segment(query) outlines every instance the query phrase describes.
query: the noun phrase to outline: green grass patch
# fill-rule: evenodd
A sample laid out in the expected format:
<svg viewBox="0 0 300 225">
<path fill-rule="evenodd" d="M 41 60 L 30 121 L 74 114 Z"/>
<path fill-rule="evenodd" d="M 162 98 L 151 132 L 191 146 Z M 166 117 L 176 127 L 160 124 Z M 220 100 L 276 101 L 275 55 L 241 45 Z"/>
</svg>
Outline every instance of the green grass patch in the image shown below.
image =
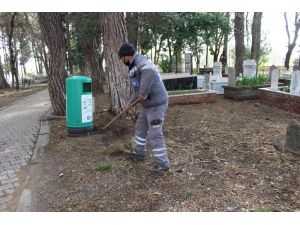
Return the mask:
<svg viewBox="0 0 300 225">
<path fill-rule="evenodd" d="M 101 171 L 107 171 L 112 169 L 112 165 L 108 162 L 97 162 L 99 163 L 95 163 L 92 168 L 94 169 L 92 170 Z"/>
<path fill-rule="evenodd" d="M 255 206 L 257 207 L 250 208 L 249 211 L 252 212 L 267 212 L 269 211 L 265 208 L 260 206 Z"/>
<path fill-rule="evenodd" d="M 185 192 L 181 194 L 181 198 L 184 200 L 188 200 L 197 195 L 197 193 L 188 191 L 189 192 Z"/>
</svg>

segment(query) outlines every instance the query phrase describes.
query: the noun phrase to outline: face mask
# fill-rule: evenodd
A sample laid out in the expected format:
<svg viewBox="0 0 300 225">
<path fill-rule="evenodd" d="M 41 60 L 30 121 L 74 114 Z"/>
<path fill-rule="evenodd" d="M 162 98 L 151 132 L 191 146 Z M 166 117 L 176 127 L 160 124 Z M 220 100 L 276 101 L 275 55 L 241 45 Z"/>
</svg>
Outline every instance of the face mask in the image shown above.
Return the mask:
<svg viewBox="0 0 300 225">
<path fill-rule="evenodd" d="M 129 67 L 130 65 L 130 61 L 125 62 L 123 61 L 124 64 Z"/>
</svg>

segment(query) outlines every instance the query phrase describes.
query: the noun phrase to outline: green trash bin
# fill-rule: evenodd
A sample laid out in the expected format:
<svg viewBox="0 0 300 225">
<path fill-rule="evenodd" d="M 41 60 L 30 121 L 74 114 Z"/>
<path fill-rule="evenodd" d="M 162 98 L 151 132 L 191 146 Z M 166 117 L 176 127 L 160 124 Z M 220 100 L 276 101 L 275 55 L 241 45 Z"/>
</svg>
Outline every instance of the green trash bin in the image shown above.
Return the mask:
<svg viewBox="0 0 300 225">
<path fill-rule="evenodd" d="M 92 131 L 93 127 L 93 108 L 92 85 L 92 81 L 90 77 L 84 76 L 71 76 L 66 79 L 66 116 L 67 126 L 69 134 L 75 134 L 88 133 Z"/>
</svg>

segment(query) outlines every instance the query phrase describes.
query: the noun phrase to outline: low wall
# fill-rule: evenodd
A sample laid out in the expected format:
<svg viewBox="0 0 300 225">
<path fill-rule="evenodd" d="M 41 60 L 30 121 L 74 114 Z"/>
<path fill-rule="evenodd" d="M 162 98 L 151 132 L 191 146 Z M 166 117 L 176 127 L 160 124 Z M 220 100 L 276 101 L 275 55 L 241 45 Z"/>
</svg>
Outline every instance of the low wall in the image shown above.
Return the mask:
<svg viewBox="0 0 300 225">
<path fill-rule="evenodd" d="M 233 86 L 235 87 L 227 86 L 223 86 L 224 90 L 224 98 L 227 98 L 237 100 L 246 100 L 259 99 L 260 95 L 259 87 L 260 88 L 267 87 L 271 85 L 262 85 L 260 86 L 249 87 Z"/>
<path fill-rule="evenodd" d="M 285 111 L 293 113 L 300 114 L 300 96 L 294 95 L 292 95 L 288 93 L 279 91 L 275 91 L 268 88 L 263 88 L 259 89 L 261 94 L 259 100 L 261 104 L 268 105 Z"/>
<path fill-rule="evenodd" d="M 170 106 L 177 105 L 196 104 L 207 103 L 215 103 L 216 101 L 217 93 L 213 91 L 205 91 L 207 92 L 190 93 L 186 94 L 170 95 L 169 96 L 169 104 Z"/>
<path fill-rule="evenodd" d="M 163 82 L 165 86 L 168 91 L 177 90 L 183 90 L 196 89 L 197 87 L 197 76 L 195 75 L 177 74 L 179 75 L 173 74 L 175 75 L 164 75 L 162 76 Z"/>
</svg>

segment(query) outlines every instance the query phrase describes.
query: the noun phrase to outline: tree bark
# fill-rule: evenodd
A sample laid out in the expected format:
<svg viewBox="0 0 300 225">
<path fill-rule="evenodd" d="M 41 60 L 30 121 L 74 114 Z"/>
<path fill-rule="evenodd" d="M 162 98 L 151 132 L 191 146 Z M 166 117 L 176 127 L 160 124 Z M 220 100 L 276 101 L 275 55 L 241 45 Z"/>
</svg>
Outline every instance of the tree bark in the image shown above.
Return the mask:
<svg viewBox="0 0 300 225">
<path fill-rule="evenodd" d="M 93 91 L 94 94 L 99 93 L 104 93 L 102 76 L 99 64 L 99 62 L 97 59 L 95 42 L 93 41 L 91 41 L 85 44 L 85 56 L 87 64 L 88 67 L 90 68 L 92 81 Z"/>
<path fill-rule="evenodd" d="M 19 81 L 18 76 L 17 57 L 17 53 L 16 53 L 14 44 L 13 40 L 13 36 L 15 24 L 15 19 L 17 15 L 16 11 L 14 14 L 13 12 L 11 19 L 10 17 L 10 22 L 9 26 L 7 30 L 8 41 L 9 53 L 10 64 L 11 72 L 13 79 L 13 87 L 14 85 L 14 81 L 16 84 L 16 89 L 19 90 Z"/>
<path fill-rule="evenodd" d="M 127 34 L 124 15 L 123 13 L 100 13 L 100 21 L 102 29 L 103 35 L 104 54 L 107 67 L 109 89 L 110 103 L 110 111 L 114 113 L 114 114 L 118 114 L 126 105 L 130 96 L 130 88 L 129 79 L 127 79 L 128 70 L 119 58 L 118 53 L 119 48 L 123 43 L 127 41 Z"/>
<path fill-rule="evenodd" d="M 9 88 L 10 86 L 7 81 L 4 75 L 4 73 L 3 66 L 1 60 L 1 56 L 0 58 L 0 89 Z"/>
<path fill-rule="evenodd" d="M 244 13 L 242 12 L 236 12 L 235 15 L 234 22 L 234 26 L 235 46 L 235 75 L 238 76 L 239 76 L 240 73 L 243 73 L 243 63 L 245 50 L 244 39 Z"/>
<path fill-rule="evenodd" d="M 70 74 L 74 74 L 73 65 L 72 61 L 70 57 L 71 48 L 70 39 L 71 41 L 70 28 L 70 22 L 69 24 L 70 17 L 69 13 L 66 13 L 65 17 L 66 25 L 66 42 L 67 58 L 67 62 Z"/>
<path fill-rule="evenodd" d="M 208 65 L 208 57 L 209 51 L 209 47 L 210 46 L 206 45 L 206 68 Z"/>
<path fill-rule="evenodd" d="M 167 40 L 168 47 L 169 59 L 169 72 L 173 71 L 172 70 L 172 65 L 173 61 L 172 56 L 172 51 L 171 42 L 169 38 Z"/>
<path fill-rule="evenodd" d="M 157 50 L 156 48 L 154 60 L 154 64 L 157 65 L 159 61 L 159 58 L 162 47 L 163 37 L 160 37 L 159 41 L 159 45 Z"/>
<path fill-rule="evenodd" d="M 62 13 L 43 12 L 38 14 L 38 16 L 41 29 L 45 42 L 49 50 L 50 55 L 49 60 L 49 71 L 48 75 L 49 81 L 49 92 L 50 98 L 55 115 L 60 116 L 64 116 L 66 113 L 65 85 L 65 80 L 67 77 L 67 73 L 65 68 L 66 62 L 66 50 L 65 36 L 62 21 Z"/>
<path fill-rule="evenodd" d="M 255 59 L 257 65 L 259 65 L 260 51 L 261 33 L 261 26 L 262 12 L 254 12 L 252 26 L 252 31 L 251 29 L 252 34 L 252 38 L 251 55 L 251 59 Z"/>
<path fill-rule="evenodd" d="M 219 61 L 221 62 L 223 67 L 225 67 L 225 65 L 228 65 L 227 57 L 228 49 L 228 34 L 226 33 L 224 37 L 224 39 L 223 50 Z M 230 18 L 230 13 L 228 12 L 226 12 L 226 18 L 229 22 Z"/>
<path fill-rule="evenodd" d="M 286 30 L 288 38 L 288 50 L 286 54 L 284 65 L 288 70 L 289 68 L 289 64 L 290 60 L 293 50 L 296 45 L 297 37 L 298 39 L 298 34 L 300 27 L 300 21 L 299 17 L 300 13 L 298 12 L 295 13 L 295 18 L 294 22 L 295 28 L 294 37 L 292 43 L 291 42 L 290 38 L 290 34 L 288 26 L 287 16 L 285 12 L 284 15 L 284 16 L 286 24 Z"/>
</svg>

